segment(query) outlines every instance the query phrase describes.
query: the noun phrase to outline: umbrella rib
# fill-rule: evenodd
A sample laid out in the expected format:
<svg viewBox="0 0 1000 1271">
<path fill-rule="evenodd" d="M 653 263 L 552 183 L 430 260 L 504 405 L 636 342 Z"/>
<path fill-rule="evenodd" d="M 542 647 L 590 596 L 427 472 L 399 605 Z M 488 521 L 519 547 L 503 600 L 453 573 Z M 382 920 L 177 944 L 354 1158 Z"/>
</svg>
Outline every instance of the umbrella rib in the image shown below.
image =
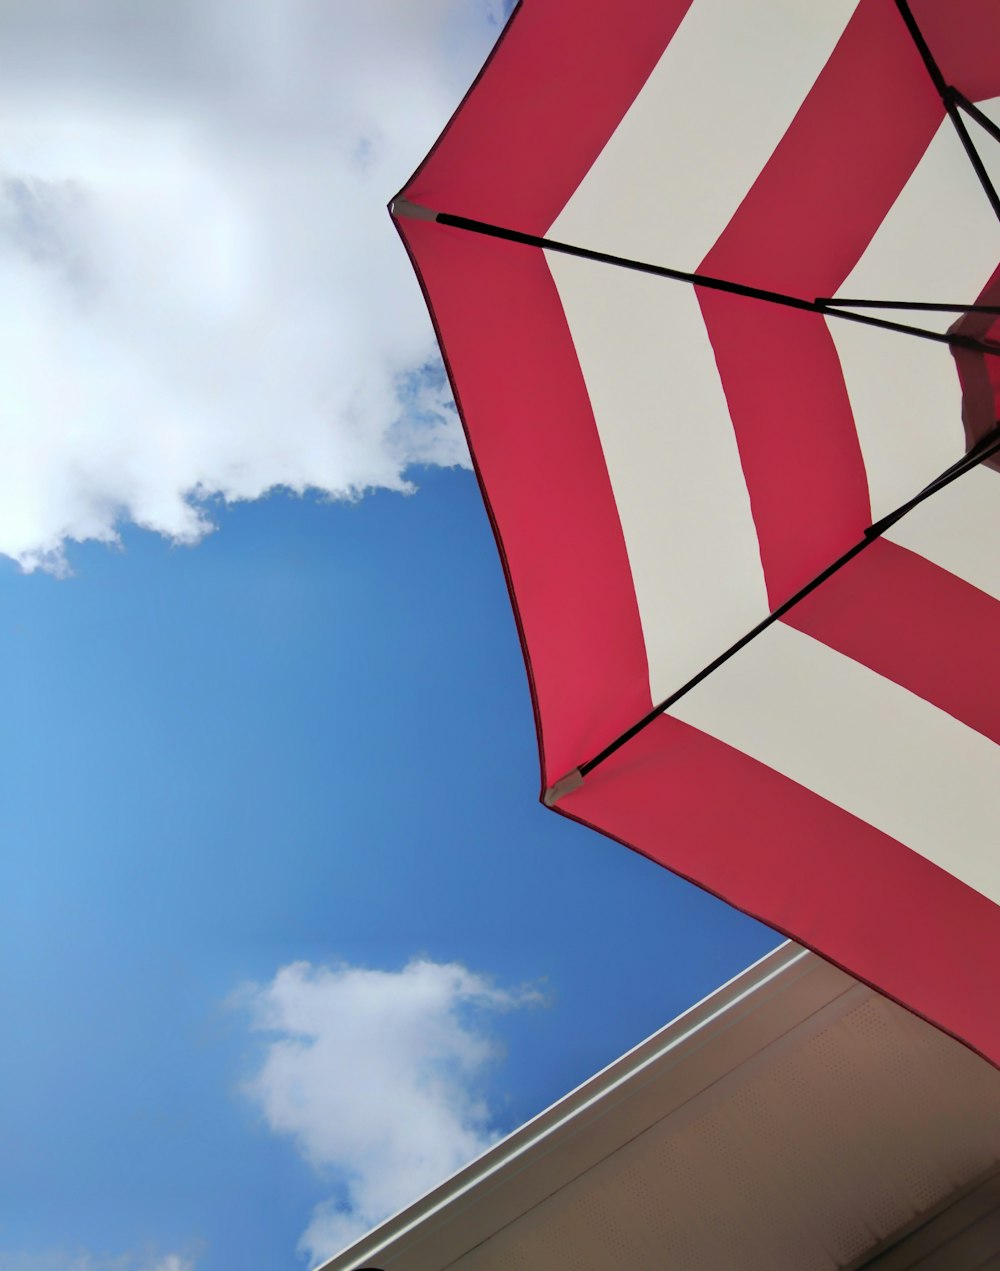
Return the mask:
<svg viewBox="0 0 1000 1271">
<path fill-rule="evenodd" d="M 993 355 L 1000 355 L 1000 344 L 953 332 L 942 332 L 842 309 L 821 299 L 808 299 L 713 276 L 635 260 L 511 229 L 475 219 L 444 212 L 432 212 L 397 198 L 392 205 L 393 213 L 419 219 L 428 219 L 449 227 L 527 246 L 631 270 L 800 310 L 918 337 L 938 343 Z"/>
<path fill-rule="evenodd" d="M 896 6 L 906 26 L 911 38 L 940 97 L 947 113 L 996 217 L 1000 220 L 1000 199 L 966 126 L 959 109 L 959 103 L 967 110 L 972 104 L 947 83 L 906 0 L 896 0 Z M 986 129 L 995 137 L 1000 139 L 994 125 Z M 981 112 L 976 111 L 973 117 L 982 124 Z"/>
<path fill-rule="evenodd" d="M 1000 453 L 1000 422 L 989 433 L 985 434 L 971 450 L 916 495 L 867 528 L 862 538 L 764 619 L 592 758 L 564 777 L 546 792 L 545 802 L 551 806 L 563 795 L 578 787 L 584 777 L 607 759 L 776 622 L 879 538 L 893 525 L 911 510 L 994 454 Z"/>
<path fill-rule="evenodd" d="M 903 302 L 837 301 L 823 297 L 811 300 L 715 277 L 621 257 L 464 217 L 428 209 L 399 196 L 389 205 L 392 215 L 435 222 L 468 232 L 632 270 L 784 306 L 906 334 L 995 356 L 1000 354 L 1000 344 L 952 332 L 944 333 L 857 313 L 837 306 L 853 303 L 888 308 L 908 307 L 961 312 L 995 312 L 999 306 L 907 305 Z M 763 620 L 589 760 L 569 772 L 544 792 L 544 802 L 550 807 L 581 785 L 584 777 L 613 754 L 879 538 L 905 514 L 986 459 L 1000 452 L 1000 421 L 970 451 L 909 500 L 866 529 L 863 537 Z M 902 11 L 906 0 L 896 0 Z"/>
<path fill-rule="evenodd" d="M 1000 305 L 978 304 L 965 305 L 959 304 L 934 302 L 825 297 L 817 297 L 817 304 L 825 308 L 843 307 L 906 310 L 963 314 L 976 313 L 1000 315 Z"/>
<path fill-rule="evenodd" d="M 1000 127 L 975 104 L 962 94 L 958 89 L 951 87 L 950 94 L 957 106 L 972 118 L 989 134 L 1000 143 Z"/>
</svg>

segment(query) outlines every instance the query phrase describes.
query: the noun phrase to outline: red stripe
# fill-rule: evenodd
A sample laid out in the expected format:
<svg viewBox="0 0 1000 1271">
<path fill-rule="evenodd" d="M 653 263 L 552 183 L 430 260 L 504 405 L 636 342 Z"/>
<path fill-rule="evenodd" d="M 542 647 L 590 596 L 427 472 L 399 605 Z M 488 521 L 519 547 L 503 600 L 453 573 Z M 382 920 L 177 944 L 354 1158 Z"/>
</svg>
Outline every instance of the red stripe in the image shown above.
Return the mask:
<svg viewBox="0 0 1000 1271">
<path fill-rule="evenodd" d="M 947 83 L 959 89 L 970 100 L 979 101 L 998 95 L 998 59 L 1000 55 L 1000 4 L 995 0 L 951 0 L 943 5 L 940 0 L 910 0 L 911 9 Z"/>
<path fill-rule="evenodd" d="M 400 225 L 427 295 L 507 575 L 533 693 L 545 784 L 551 783 L 605 745 L 651 707 L 645 649 L 624 541 L 593 416 L 558 295 L 541 254 L 408 220 Z M 518 9 L 477 82 L 405 192 L 412 202 L 543 234 L 561 210 L 641 89 L 688 9 L 692 0 L 624 0 L 611 6 L 602 0 L 534 0 Z"/>
<path fill-rule="evenodd" d="M 1000 988 L 1000 908 L 896 841 L 750 757 L 671 717 L 662 717 L 588 777 L 584 787 L 561 800 L 559 811 L 610 835 L 811 948 L 963 1040 L 995 1063 L 1000 1063 L 1000 1013 L 993 1008 Z"/>
<path fill-rule="evenodd" d="M 862 0 L 827 64 L 772 157 L 702 266 L 706 272 L 811 298 L 834 294 L 863 252 L 934 135 L 945 112 L 894 6 L 884 0 Z M 747 479 L 772 608 L 786 599 L 857 540 L 871 519 L 863 461 L 836 350 L 824 320 L 717 293 L 699 294 L 728 402 Z M 944 348 L 928 356 L 949 356 Z"/>
<path fill-rule="evenodd" d="M 407 221 L 402 224 L 426 290 L 511 587 L 536 705 L 546 784 L 552 783 L 642 716 L 651 706 L 645 648 L 624 540 L 592 410 L 555 286 L 542 253 L 425 222 Z"/>
<path fill-rule="evenodd" d="M 770 608 L 776 608 L 858 541 L 871 519 L 866 481 L 856 431 L 837 352 L 822 316 L 784 309 L 740 297 L 699 290 L 699 297 L 734 428 L 759 543 Z"/>
<path fill-rule="evenodd" d="M 707 271 L 808 296 L 834 294 L 867 247 L 943 120 L 943 107 L 893 4 L 863 0 L 827 65 L 771 159 L 702 267 Z M 847 392 L 833 340 L 823 319 L 710 292 L 699 294 L 718 362 L 746 475 L 771 605 L 779 604 L 859 539 L 872 518 L 862 457 Z M 1000 604 L 975 588 L 911 552 L 882 541 L 869 549 L 788 615 L 788 622 L 903 686 L 1000 742 L 1000 700 L 983 689 L 982 676 L 964 650 L 994 647 L 1000 632 Z M 965 0 L 948 7 L 949 40 L 944 49 L 950 75 L 980 91 L 987 82 L 979 32 L 996 32 L 990 67 L 994 91 L 1000 91 L 1000 31 L 995 14 L 985 28 L 980 0 Z M 949 357 L 947 349 L 928 347 L 927 357 Z M 812 161 L 818 153 L 828 157 L 825 167 Z M 873 330 L 867 337 L 876 341 L 888 338 Z"/>
<path fill-rule="evenodd" d="M 443 137 L 405 190 L 408 199 L 431 208 L 481 219 L 526 232 L 545 234 L 639 93 L 690 6 L 692 0 L 616 0 L 530 0 L 515 13 L 482 76 L 454 116 Z"/>
<path fill-rule="evenodd" d="M 903 547 L 883 539 L 875 543 L 788 613 L 786 623 L 852 658 L 911 691 L 1000 744 L 1000 700 L 991 671 L 985 670 L 990 651 L 1000 648 L 1000 606 L 994 598 Z"/>
</svg>

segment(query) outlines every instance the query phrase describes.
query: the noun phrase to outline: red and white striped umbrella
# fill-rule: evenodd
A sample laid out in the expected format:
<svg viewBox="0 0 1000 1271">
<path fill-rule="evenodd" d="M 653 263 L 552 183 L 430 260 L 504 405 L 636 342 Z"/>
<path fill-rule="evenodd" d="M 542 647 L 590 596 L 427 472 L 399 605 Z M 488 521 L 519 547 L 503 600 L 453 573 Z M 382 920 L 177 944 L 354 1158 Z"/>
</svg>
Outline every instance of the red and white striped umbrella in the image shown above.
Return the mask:
<svg viewBox="0 0 1000 1271">
<path fill-rule="evenodd" d="M 994 660 L 1000 647 L 1000 475 L 990 467 L 998 441 L 1000 241 L 1000 2 L 986 0 L 522 0 L 479 80 L 392 209 L 427 296 L 507 573 L 534 695 L 547 804 L 603 831 L 800 941 L 1000 1062 L 1000 696 Z"/>
</svg>

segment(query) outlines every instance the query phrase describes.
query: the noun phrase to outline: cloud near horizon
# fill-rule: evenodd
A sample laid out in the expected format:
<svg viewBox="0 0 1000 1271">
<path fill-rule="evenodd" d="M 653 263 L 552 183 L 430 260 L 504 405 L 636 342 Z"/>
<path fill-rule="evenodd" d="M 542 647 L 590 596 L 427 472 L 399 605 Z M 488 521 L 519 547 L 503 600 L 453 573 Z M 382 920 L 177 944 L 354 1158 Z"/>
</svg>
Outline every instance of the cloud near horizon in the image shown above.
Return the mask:
<svg viewBox="0 0 1000 1271">
<path fill-rule="evenodd" d="M 487 1148 L 499 1136 L 482 1090 L 484 1073 L 501 1054 L 487 1027 L 488 1016 L 542 1001 L 537 990 L 502 990 L 461 965 L 415 960 L 396 973 L 345 965 L 329 968 L 301 962 L 282 967 L 269 984 L 246 986 L 233 1000 L 249 1011 L 252 1029 L 270 1035 L 259 1068 L 243 1089 L 274 1132 L 290 1136 L 304 1158 L 339 1185 L 337 1195 L 316 1207 L 299 1247 L 315 1263 L 333 1255 L 394 1211 L 411 1202 Z"/>
<path fill-rule="evenodd" d="M 130 522 L 192 544 L 211 529 L 211 500 L 255 499 L 276 488 L 352 499 L 373 488 L 407 491 L 410 464 L 467 464 L 468 459 L 420 296 L 384 206 L 434 140 L 497 35 L 502 6 L 495 0 L 369 0 L 365 5 L 331 6 L 320 0 L 93 0 L 84 11 L 75 0 L 13 0 L 0 21 L 5 110 L 0 136 L 0 551 L 27 569 L 65 570 L 68 541 L 116 541 L 120 525 Z"/>
<path fill-rule="evenodd" d="M 83 1251 L 71 1253 L 64 1251 L 28 1252 L 13 1253 L 0 1250 L 0 1271 L 195 1271 L 195 1261 L 176 1253 L 161 1255 L 127 1253 L 115 1256 L 95 1254 Z"/>
</svg>

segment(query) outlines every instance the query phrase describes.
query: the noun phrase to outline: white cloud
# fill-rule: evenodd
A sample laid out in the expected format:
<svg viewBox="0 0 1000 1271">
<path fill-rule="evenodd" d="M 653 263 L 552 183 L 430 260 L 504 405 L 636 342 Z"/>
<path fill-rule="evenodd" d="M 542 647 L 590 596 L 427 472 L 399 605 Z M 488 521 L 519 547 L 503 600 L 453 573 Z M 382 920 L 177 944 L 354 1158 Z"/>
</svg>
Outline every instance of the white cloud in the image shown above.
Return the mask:
<svg viewBox="0 0 1000 1271">
<path fill-rule="evenodd" d="M 332 1169 L 342 1183 L 340 1195 L 317 1207 L 299 1246 L 314 1262 L 333 1255 L 393 1211 L 410 1202 L 483 1151 L 496 1137 L 488 1107 L 479 1090 L 483 1068 L 499 1054 L 484 1026 L 486 1015 L 541 1000 L 537 991 L 502 991 L 460 965 L 414 960 L 398 973 L 344 966 L 324 968 L 298 962 L 281 968 L 269 985 L 244 988 L 236 999 L 250 1009 L 253 1027 L 276 1035 L 245 1092 L 261 1109 L 271 1130 L 291 1136 L 304 1157 L 319 1169 Z"/>
<path fill-rule="evenodd" d="M 27 567 L 61 568 L 66 540 L 112 540 L 125 519 L 188 543 L 210 529 L 205 498 L 249 499 L 278 486 L 350 498 L 376 486 L 404 490 L 410 462 L 467 463 L 463 441 L 438 373 L 429 322 L 384 206 L 431 143 L 497 35 L 497 0 L 370 0 L 353 6 L 310 0 L 134 0 L 10 0 L 0 16 L 0 69 L 5 91 L 0 143 L 0 550 Z"/>
<path fill-rule="evenodd" d="M 195 1261 L 175 1253 L 159 1256 L 128 1253 L 116 1256 L 100 1256 L 84 1251 L 69 1253 L 62 1251 L 15 1253 L 0 1251 L 0 1271 L 195 1271 Z"/>
</svg>

